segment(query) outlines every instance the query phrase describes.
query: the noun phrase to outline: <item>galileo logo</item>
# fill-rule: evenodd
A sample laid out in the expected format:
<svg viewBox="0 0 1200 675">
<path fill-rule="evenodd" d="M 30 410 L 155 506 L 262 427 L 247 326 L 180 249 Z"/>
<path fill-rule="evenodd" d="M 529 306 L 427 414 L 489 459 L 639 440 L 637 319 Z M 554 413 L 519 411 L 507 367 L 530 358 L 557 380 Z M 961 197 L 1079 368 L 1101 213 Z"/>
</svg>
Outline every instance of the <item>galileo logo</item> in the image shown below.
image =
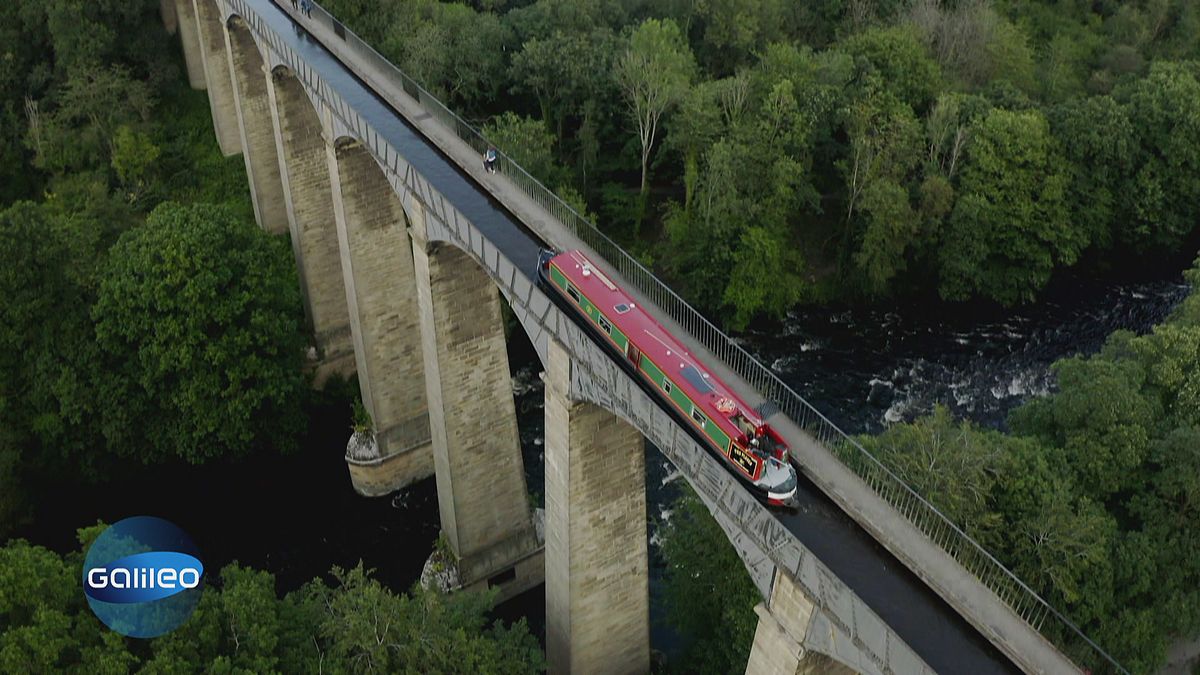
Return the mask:
<svg viewBox="0 0 1200 675">
<path fill-rule="evenodd" d="M 174 630 L 188 619 L 198 603 L 203 585 L 203 568 L 196 546 L 184 532 L 170 522 L 155 517 L 139 516 L 122 520 L 106 529 L 89 548 L 83 568 L 84 589 L 88 602 L 96 616 L 112 630 L 131 637 L 152 638 Z"/>
</svg>

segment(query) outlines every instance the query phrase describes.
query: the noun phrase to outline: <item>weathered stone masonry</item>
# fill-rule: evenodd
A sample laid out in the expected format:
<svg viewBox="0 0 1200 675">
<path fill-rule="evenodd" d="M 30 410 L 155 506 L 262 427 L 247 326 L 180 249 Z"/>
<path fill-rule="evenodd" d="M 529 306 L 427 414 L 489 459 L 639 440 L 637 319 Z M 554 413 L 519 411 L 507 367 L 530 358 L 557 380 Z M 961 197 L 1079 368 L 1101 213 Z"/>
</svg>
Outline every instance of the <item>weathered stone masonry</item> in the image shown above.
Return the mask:
<svg viewBox="0 0 1200 675">
<path fill-rule="evenodd" d="M 649 671 L 649 617 L 644 442 L 641 433 L 611 413 L 591 403 L 570 400 L 571 355 L 555 341 L 550 340 L 545 380 L 546 456 L 546 580 L 547 660 L 551 673 L 643 673 Z"/>
<path fill-rule="evenodd" d="M 273 70 L 268 88 L 285 202 L 292 242 L 305 301 L 305 308 L 322 362 L 337 372 L 352 373 L 354 360 L 352 339 L 333 206 L 326 148 L 327 139 L 323 123 L 301 84 L 288 69 L 280 67 Z"/>
<path fill-rule="evenodd" d="M 268 74 L 261 54 L 249 30 L 241 18 L 235 16 L 230 19 L 225 30 L 230 71 L 233 79 L 233 92 L 240 142 L 243 152 L 256 220 L 263 229 L 272 234 L 283 234 L 289 229 L 270 107 L 271 101 L 268 92 Z"/>
<path fill-rule="evenodd" d="M 423 209 L 409 209 L 420 313 L 427 396 L 443 534 L 458 559 L 460 578 L 465 588 L 512 568 L 516 562 L 531 557 L 540 547 L 534 531 L 521 454 L 498 290 L 486 273 L 467 253 L 453 246 L 428 241 Z M 536 580 L 516 579 L 512 583 L 529 587 L 541 581 L 541 572 Z"/>
<path fill-rule="evenodd" d="M 340 255 L 353 338 L 356 366 L 363 403 L 371 415 L 382 458 L 371 466 L 351 464 L 356 489 L 365 494 L 383 494 L 434 474 L 417 295 L 412 254 L 403 207 L 381 168 L 362 144 L 348 137 L 326 145 Z"/>
</svg>

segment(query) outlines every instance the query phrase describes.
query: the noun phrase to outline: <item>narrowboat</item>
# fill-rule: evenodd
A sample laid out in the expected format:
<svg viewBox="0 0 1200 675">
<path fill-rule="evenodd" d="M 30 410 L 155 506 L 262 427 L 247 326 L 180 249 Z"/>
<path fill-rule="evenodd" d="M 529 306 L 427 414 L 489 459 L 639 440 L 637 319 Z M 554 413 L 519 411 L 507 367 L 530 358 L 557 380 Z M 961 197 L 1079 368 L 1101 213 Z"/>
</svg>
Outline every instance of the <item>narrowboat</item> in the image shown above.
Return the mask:
<svg viewBox="0 0 1200 675">
<path fill-rule="evenodd" d="M 797 491 L 797 471 L 789 460 L 789 448 L 777 432 L 756 412 L 690 354 L 671 334 L 577 249 L 560 253 L 543 249 L 538 260 L 538 280 L 564 308 L 574 313 L 616 358 L 625 362 L 626 370 L 637 375 L 652 394 L 682 423 L 690 425 L 712 453 L 721 458 L 729 470 L 770 505 L 787 506 Z"/>
</svg>

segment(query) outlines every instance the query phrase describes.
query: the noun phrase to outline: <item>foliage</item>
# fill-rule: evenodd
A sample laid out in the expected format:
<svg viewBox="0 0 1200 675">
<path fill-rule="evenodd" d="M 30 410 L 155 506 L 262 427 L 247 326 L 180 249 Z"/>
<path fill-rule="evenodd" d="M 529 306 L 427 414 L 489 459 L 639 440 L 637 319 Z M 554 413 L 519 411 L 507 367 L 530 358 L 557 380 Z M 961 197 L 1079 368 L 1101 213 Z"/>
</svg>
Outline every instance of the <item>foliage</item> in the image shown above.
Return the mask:
<svg viewBox="0 0 1200 675">
<path fill-rule="evenodd" d="M 933 99 L 940 88 L 941 75 L 939 65 L 930 57 L 914 28 L 902 25 L 888 28 L 872 28 L 854 34 L 841 45 L 841 49 L 856 61 L 856 65 L 862 72 L 861 77 L 873 77 L 879 81 L 888 83 L 889 90 L 901 101 L 916 110 L 924 110 Z"/>
<path fill-rule="evenodd" d="M 1064 359 L 1054 365 L 1059 392 L 1026 403 L 1010 416 L 1011 435 L 982 431 L 952 420 L 943 408 L 914 424 L 898 425 L 864 442 L 912 486 L 981 541 L 1037 592 L 1059 608 L 1133 672 L 1153 672 L 1161 666 L 1169 640 L 1200 631 L 1200 561 L 1194 556 L 1200 542 L 1200 395 L 1200 258 L 1188 276 L 1195 289 L 1168 321 L 1142 337 L 1121 330 L 1111 336 L 1099 355 Z"/>
<path fill-rule="evenodd" d="M 5 171 L 21 175 L 0 189 L 6 208 L 0 209 L 0 237 L 8 241 L 0 252 L 6 273 L 0 275 L 6 293 L 4 346 L 11 358 L 0 362 L 0 531 L 17 524 L 27 504 L 19 486 L 34 475 L 80 472 L 93 478 L 114 455 L 134 453 L 134 449 L 108 447 L 100 430 L 101 411 L 119 405 L 110 396 L 111 373 L 105 369 L 91 313 L 112 246 L 123 233 L 141 223 L 146 211 L 170 197 L 188 201 L 209 193 L 245 218 L 253 217 L 241 158 L 223 158 L 212 139 L 211 118 L 205 95 L 180 83 L 158 20 L 158 3 L 56 2 L 17 2 L 3 31 L 3 58 L 23 71 L 0 75 L 0 113 L 7 115 L 1 143 L 16 143 L 1 151 Z M 107 22 L 91 33 L 77 22 L 86 17 Z M 8 201 L 20 197 L 39 197 L 40 203 Z"/>
<path fill-rule="evenodd" d="M 451 673 L 463 671 L 506 673 L 539 672 L 545 668 L 541 650 L 522 620 L 508 627 L 487 621 L 494 595 L 486 593 L 441 594 L 416 588 L 409 595 L 396 595 L 376 582 L 360 564 L 352 570 L 332 569 L 336 584 L 332 587 L 317 579 L 279 599 L 272 574 L 231 563 L 209 578 L 193 616 L 177 630 L 152 641 L 129 640 L 103 626 L 90 611 L 80 588 L 83 554 L 76 552 L 65 557 L 18 539 L 0 549 L 0 667 L 6 672 L 295 672 L 358 672 L 374 670 L 410 673 Z M 84 550 L 101 528 L 79 530 Z"/>
<path fill-rule="evenodd" d="M 745 668 L 757 621 L 753 608 L 761 599 L 740 559 L 723 532 L 699 498 L 689 487 L 672 504 L 671 517 L 660 529 L 662 554 L 665 560 L 664 585 L 669 623 L 684 641 L 684 653 L 670 664 L 672 672 L 689 673 L 720 673 L 739 672 Z"/>
<path fill-rule="evenodd" d="M 355 397 L 352 404 L 352 430 L 357 433 L 371 432 L 374 431 L 374 424 L 370 414 L 360 397 Z"/>
<path fill-rule="evenodd" d="M 535 178 L 545 185 L 556 185 L 563 179 L 565 171 L 558 164 L 553 152 L 555 138 L 541 121 L 507 112 L 489 122 L 483 129 L 483 134 L 498 148 Z"/>
<path fill-rule="evenodd" d="M 576 196 L 602 216 L 607 232 L 632 251 L 656 250 L 655 260 L 694 302 L 734 329 L 761 315 L 779 315 L 792 303 L 824 297 L 879 298 L 936 289 L 954 300 L 982 297 L 1008 304 L 1032 300 L 1057 270 L 1083 262 L 1106 269 L 1146 262 L 1195 236 L 1197 224 L 1195 108 L 1200 12 L 1190 0 L 1140 0 L 1131 4 L 956 1 L 793 3 L 776 0 L 707 0 L 477 2 L 480 12 L 449 2 L 382 3 L 377 0 L 334 0 L 330 9 L 401 67 L 478 119 L 531 116 L 545 125 L 556 142 L 528 159 L 536 176 L 547 166 L 563 167 L 547 186 Z M 770 94 L 787 81 L 799 116 L 792 146 L 779 138 L 777 125 L 760 123 Z M 464 70 L 488 74 L 464 86 Z M 764 214 L 787 208 L 787 217 L 764 220 Z"/>
<path fill-rule="evenodd" d="M 166 204 L 156 209 L 143 226 L 129 231 L 116 243 L 102 276 L 93 314 L 97 339 L 111 377 L 107 383 L 110 403 L 100 411 L 104 435 L 117 452 L 136 456 L 145 461 L 178 456 L 194 463 L 273 442 L 285 448 L 302 425 L 298 402 L 305 383 L 300 372 L 303 349 L 298 323 L 300 304 L 298 285 L 283 245 L 246 221 L 238 221 L 227 208 L 203 205 L 185 206 Z"/>
<path fill-rule="evenodd" d="M 628 48 L 616 59 L 614 75 L 623 95 L 636 128 L 641 147 L 641 191 L 644 198 L 648 189 L 648 170 L 653 145 L 657 137 L 659 124 L 664 114 L 682 99 L 694 75 L 694 58 L 674 21 L 647 19 L 630 34 Z"/>
<path fill-rule="evenodd" d="M 330 662 L 346 668 L 411 673 L 491 672 L 516 674 L 541 671 L 545 667 L 539 647 L 522 619 L 511 627 L 487 623 L 486 614 L 494 601 L 494 592 L 444 594 L 415 587 L 409 595 L 397 596 L 372 579 L 361 564 L 351 570 L 333 569 L 338 586 L 329 589 L 322 584 L 311 584 L 301 592 L 304 603 L 323 608 L 316 633 L 325 645 L 324 654 Z"/>
<path fill-rule="evenodd" d="M 1032 300 L 1057 264 L 1072 264 L 1087 243 L 1084 234 L 1069 226 L 1065 195 L 1067 181 L 1062 160 L 1042 113 L 1035 111 L 1015 112 L 994 108 L 980 121 L 966 154 L 957 202 L 948 222 L 940 256 L 942 272 L 940 292 L 949 299 L 965 299 L 977 293 L 1007 304 Z"/>
<path fill-rule="evenodd" d="M 1121 233 L 1121 240 L 1141 249 L 1154 248 L 1173 250 L 1196 228 L 1197 217 L 1192 207 L 1200 198 L 1200 185 L 1194 178 L 1200 170 L 1200 121 L 1194 113 L 1200 105 L 1200 63 L 1194 62 L 1189 64 L 1157 63 L 1151 65 L 1149 76 L 1116 90 L 1115 95 L 1125 103 L 1139 150 L 1135 155 L 1134 175 L 1128 185 L 1131 202 L 1127 207 L 1128 231 Z"/>
</svg>

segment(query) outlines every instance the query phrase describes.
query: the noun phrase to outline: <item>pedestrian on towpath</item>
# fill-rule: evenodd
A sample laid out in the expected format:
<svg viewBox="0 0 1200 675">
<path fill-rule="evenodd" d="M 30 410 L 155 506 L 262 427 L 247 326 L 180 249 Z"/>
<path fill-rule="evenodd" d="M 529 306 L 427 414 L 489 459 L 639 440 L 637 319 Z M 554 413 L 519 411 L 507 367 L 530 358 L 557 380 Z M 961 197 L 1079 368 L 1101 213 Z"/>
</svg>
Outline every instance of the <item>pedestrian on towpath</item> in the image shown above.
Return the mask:
<svg viewBox="0 0 1200 675">
<path fill-rule="evenodd" d="M 292 4 L 294 10 L 298 10 L 298 0 L 291 0 L 291 4 Z"/>
<path fill-rule="evenodd" d="M 495 147 L 489 147 L 484 156 L 484 168 L 490 173 L 494 174 L 496 171 L 496 167 L 497 153 Z"/>
<path fill-rule="evenodd" d="M 311 0 L 300 0 L 301 9 L 305 16 L 306 17 L 311 18 L 312 3 Z"/>
</svg>

